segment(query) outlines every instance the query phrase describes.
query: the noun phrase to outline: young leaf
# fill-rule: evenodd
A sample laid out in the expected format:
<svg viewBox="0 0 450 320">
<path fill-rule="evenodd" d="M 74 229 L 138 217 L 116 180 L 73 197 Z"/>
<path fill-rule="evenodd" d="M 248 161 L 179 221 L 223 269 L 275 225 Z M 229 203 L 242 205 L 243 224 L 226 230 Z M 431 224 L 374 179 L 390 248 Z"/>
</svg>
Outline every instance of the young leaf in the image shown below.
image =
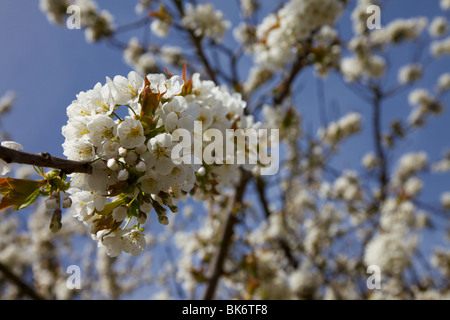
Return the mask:
<svg viewBox="0 0 450 320">
<path fill-rule="evenodd" d="M 102 211 L 96 211 L 99 215 L 106 216 L 110 215 L 114 209 L 128 202 L 130 200 L 126 198 L 121 198 L 114 201 L 115 202 L 107 203 Z"/>
<path fill-rule="evenodd" d="M 8 177 L 4 178 L 0 178 L 0 194 L 4 195 L 0 203 L 0 210 L 5 209 L 13 205 L 13 210 L 19 210 L 24 208 L 28 206 L 34 202 L 37 198 L 39 196 L 40 190 L 47 182 L 46 180 L 36 180 L 38 181 L 23 179 L 16 179 Z"/>
</svg>

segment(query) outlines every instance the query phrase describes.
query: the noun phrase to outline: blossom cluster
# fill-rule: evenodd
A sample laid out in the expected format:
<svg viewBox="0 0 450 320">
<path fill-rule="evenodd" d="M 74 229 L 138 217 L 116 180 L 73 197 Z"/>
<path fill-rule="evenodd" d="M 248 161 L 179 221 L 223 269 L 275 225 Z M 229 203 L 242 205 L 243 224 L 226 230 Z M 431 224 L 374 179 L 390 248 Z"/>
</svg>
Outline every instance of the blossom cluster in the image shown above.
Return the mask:
<svg viewBox="0 0 450 320">
<path fill-rule="evenodd" d="M 133 255 L 139 254 L 145 247 L 145 240 L 142 230 L 150 212 L 155 209 L 160 223 L 168 224 L 167 207 L 173 212 L 177 211 L 176 203 L 190 193 L 196 198 L 203 199 L 220 193 L 239 173 L 239 165 L 198 165 L 193 161 L 175 161 L 173 151 L 176 139 L 172 135 L 176 129 L 186 129 L 193 135 L 194 121 L 201 121 L 203 133 L 208 129 L 215 129 L 223 132 L 231 128 L 244 128 L 256 126 L 251 116 L 244 116 L 245 103 L 239 94 L 232 94 L 226 88 L 217 86 L 211 81 L 201 80 L 198 74 L 194 74 L 190 80 L 175 76 L 166 77 L 162 74 L 148 74 L 145 79 L 135 72 L 130 72 L 127 77 L 117 76 L 113 79 L 107 78 L 106 84 L 97 83 L 93 89 L 78 94 L 76 100 L 67 108 L 68 122 L 61 130 L 65 138 L 64 153 L 69 159 L 92 162 L 93 174 L 74 173 L 70 177 L 70 191 L 75 216 L 89 226 L 93 237 L 106 247 L 109 256 L 117 256 L 123 251 Z M 193 156 L 183 150 L 175 155 L 178 160 Z"/>
<path fill-rule="evenodd" d="M 41 11 L 42 11 L 47 14 L 46 15 L 48 20 L 53 23 L 59 24 L 63 24 L 63 19 L 66 13 L 67 7 L 71 5 L 71 2 L 68 0 L 40 0 L 39 4 Z"/>
<path fill-rule="evenodd" d="M 355 34 L 348 43 L 347 48 L 351 51 L 352 55 L 344 57 L 340 63 L 340 70 L 347 82 L 351 82 L 359 80 L 368 80 L 380 78 L 386 72 L 386 62 L 382 56 L 375 53 L 375 49 L 385 51 L 388 45 L 396 45 L 414 40 L 421 36 L 427 25 L 427 19 L 423 17 L 419 17 L 406 19 L 396 19 L 379 29 L 372 30 L 369 33 L 366 24 L 368 16 L 366 11 L 369 5 L 378 4 L 372 0 L 360 0 L 352 13 L 353 27 Z M 402 68 L 399 73 L 399 82 L 403 84 L 412 82 L 418 80 L 421 75 L 420 66 L 412 66 Z"/>
<path fill-rule="evenodd" d="M 224 34 L 231 25 L 229 21 L 225 20 L 222 12 L 215 9 L 213 5 L 209 3 L 193 5 L 188 3 L 186 7 L 182 21 L 183 26 L 188 29 L 193 30 L 196 36 L 201 37 L 208 37 L 220 42 L 222 39 Z"/>
<path fill-rule="evenodd" d="M 357 133 L 361 130 L 361 115 L 355 112 L 351 112 L 338 120 L 330 123 L 326 128 L 320 128 L 318 133 L 320 140 L 329 145 L 334 145 L 348 137 L 350 135 Z"/>
<path fill-rule="evenodd" d="M 183 15 L 181 20 L 182 26 L 188 30 L 191 30 L 194 35 L 200 38 L 203 37 L 207 37 L 219 42 L 221 41 L 225 33 L 232 23 L 224 19 L 223 13 L 219 10 L 215 10 L 214 6 L 210 3 L 196 4 L 187 3 L 186 7 L 183 10 Z M 164 38 L 168 36 L 170 28 L 173 23 L 173 18 L 169 11 L 162 5 L 159 10 L 151 13 L 151 15 L 154 19 L 150 26 L 152 32 L 159 37 Z"/>
<path fill-rule="evenodd" d="M 16 94 L 12 91 L 7 91 L 4 95 L 0 97 L 0 114 L 2 114 L 8 112 L 11 108 L 16 97 Z"/>
<path fill-rule="evenodd" d="M 426 117 L 430 115 L 438 115 L 443 112 L 444 107 L 440 101 L 431 93 L 425 89 L 419 88 L 410 92 L 408 98 L 410 104 L 414 107 L 412 111 L 409 116 L 409 122 L 412 126 L 419 127 L 423 126 L 426 120 Z M 441 88 L 445 88 L 442 86 L 446 84 L 442 84 Z"/>
<path fill-rule="evenodd" d="M 49 21 L 53 23 L 60 24 L 64 24 L 64 19 L 68 13 L 67 10 L 69 6 L 74 5 L 78 7 L 80 11 L 80 26 L 85 29 L 85 37 L 88 42 L 95 42 L 111 35 L 115 28 L 113 24 L 113 16 L 106 10 L 102 10 L 100 11 L 95 2 L 91 0 L 76 0 L 72 1 L 66 0 L 40 0 L 40 9 L 46 14 Z"/>
<path fill-rule="evenodd" d="M 145 47 L 141 45 L 136 37 L 132 37 L 129 41 L 127 47 L 124 49 L 123 54 L 125 62 L 135 70 L 142 74 L 154 73 L 158 70 L 157 66 L 157 62 L 154 55 L 150 52 Z"/>
<path fill-rule="evenodd" d="M 253 44 L 246 49 L 254 55 L 255 62 L 262 67 L 272 70 L 282 69 L 288 63 L 292 62 L 298 52 L 301 48 L 300 43 L 308 38 L 314 30 L 319 29 L 323 26 L 333 26 L 342 11 L 344 6 L 341 2 L 332 0 L 310 0 L 306 1 L 302 0 L 291 0 L 275 13 L 270 14 L 256 27 L 256 39 Z"/>
</svg>

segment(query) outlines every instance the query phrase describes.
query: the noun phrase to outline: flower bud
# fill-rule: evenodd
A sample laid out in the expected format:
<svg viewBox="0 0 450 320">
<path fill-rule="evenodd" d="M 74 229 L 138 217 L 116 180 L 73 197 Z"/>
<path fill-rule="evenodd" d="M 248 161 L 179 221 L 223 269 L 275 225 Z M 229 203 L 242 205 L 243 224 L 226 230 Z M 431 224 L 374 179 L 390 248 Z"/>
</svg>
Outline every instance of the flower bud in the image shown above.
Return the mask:
<svg viewBox="0 0 450 320">
<path fill-rule="evenodd" d="M 117 171 L 119 169 L 119 165 L 117 161 L 115 160 L 117 159 L 112 158 L 107 161 L 107 167 L 112 170 L 115 171 Z"/>
<path fill-rule="evenodd" d="M 118 152 L 120 157 L 125 157 L 127 153 L 127 149 L 123 147 L 119 147 Z"/>
<path fill-rule="evenodd" d="M 164 225 L 168 225 L 169 223 L 169 221 L 167 217 L 165 216 L 158 216 L 158 220 L 160 224 Z"/>
<path fill-rule="evenodd" d="M 147 167 L 144 161 L 139 161 L 136 165 L 135 167 L 138 172 L 144 172 L 146 171 Z"/>
<path fill-rule="evenodd" d="M 147 202 L 143 201 L 145 202 L 142 202 L 140 206 L 140 210 L 145 213 L 149 213 L 153 208 L 154 207 L 150 204 L 152 203 Z"/>
<path fill-rule="evenodd" d="M 72 204 L 72 201 L 70 197 L 66 196 L 62 201 L 62 208 L 67 209 L 65 208 L 70 208 Z"/>
<path fill-rule="evenodd" d="M 120 170 L 117 177 L 119 181 L 126 181 L 129 177 L 129 172 L 125 169 L 121 170 Z"/>
<path fill-rule="evenodd" d="M 140 210 L 137 218 L 137 219 L 140 224 L 144 224 L 146 222 L 147 218 L 147 214 L 145 212 L 141 211 Z"/>
<path fill-rule="evenodd" d="M 62 226 L 61 219 L 61 209 L 55 209 L 53 213 L 51 218 L 49 227 L 51 231 L 55 233 L 56 232 L 60 230 Z"/>
<path fill-rule="evenodd" d="M 45 200 L 45 204 L 46 208 L 50 210 L 54 210 L 59 208 L 59 196 L 51 195 L 50 197 Z"/>
<path fill-rule="evenodd" d="M 45 174 L 45 179 L 46 177 L 47 181 L 50 181 L 59 176 L 59 171 L 57 170 L 52 170 L 50 171 Z"/>
<path fill-rule="evenodd" d="M 205 166 L 204 168 L 203 166 L 199 168 L 198 173 L 200 176 L 205 176 L 206 172 Z"/>
</svg>

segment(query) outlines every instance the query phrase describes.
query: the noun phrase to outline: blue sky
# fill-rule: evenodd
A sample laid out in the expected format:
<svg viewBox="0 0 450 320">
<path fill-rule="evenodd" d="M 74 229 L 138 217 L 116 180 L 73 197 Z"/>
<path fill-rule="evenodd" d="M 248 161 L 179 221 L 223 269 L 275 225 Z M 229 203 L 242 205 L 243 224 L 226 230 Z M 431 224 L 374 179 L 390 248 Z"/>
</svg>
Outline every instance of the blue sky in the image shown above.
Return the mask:
<svg viewBox="0 0 450 320">
<path fill-rule="evenodd" d="M 61 128 L 67 120 L 66 113 L 66 107 L 74 100 L 77 93 L 91 88 L 99 81 L 104 82 L 106 76 L 111 76 L 128 73 L 131 69 L 123 63 L 121 52 L 103 45 L 90 45 L 85 42 L 83 31 L 77 30 L 70 30 L 50 24 L 44 14 L 40 12 L 37 2 L 20 1 L 4 1 L 0 15 L 0 43 L 2 44 L 0 66 L 0 94 L 10 89 L 18 93 L 14 111 L 3 120 L 4 129 L 10 133 L 13 139 L 21 143 L 28 152 L 49 152 L 54 155 L 62 156 L 62 144 L 64 139 L 61 133 Z M 130 11 L 134 12 L 132 5 Z"/>
</svg>

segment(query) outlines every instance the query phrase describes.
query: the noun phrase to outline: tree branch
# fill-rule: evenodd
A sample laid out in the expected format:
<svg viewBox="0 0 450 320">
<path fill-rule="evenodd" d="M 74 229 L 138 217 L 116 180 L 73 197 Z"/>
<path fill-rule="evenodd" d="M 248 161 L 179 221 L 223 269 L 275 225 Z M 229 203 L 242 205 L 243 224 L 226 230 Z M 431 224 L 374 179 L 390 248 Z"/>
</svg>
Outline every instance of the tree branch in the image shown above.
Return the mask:
<svg viewBox="0 0 450 320">
<path fill-rule="evenodd" d="M 266 219 L 270 217 L 271 213 L 265 192 L 266 184 L 263 178 L 259 177 L 256 181 L 256 186 L 257 192 L 259 196 L 261 204 L 262 204 Z M 293 254 L 291 248 L 289 244 L 285 239 L 281 237 L 277 239 L 278 244 L 283 252 L 289 263 L 295 270 L 298 266 L 298 263 Z"/>
<path fill-rule="evenodd" d="M 209 300 L 213 299 L 219 280 L 223 273 L 223 267 L 231 242 L 234 232 L 234 227 L 238 220 L 236 216 L 240 209 L 241 208 L 246 187 L 251 177 L 251 173 L 241 170 L 242 175 L 235 193 L 231 209 L 227 216 L 224 227 L 222 231 L 220 245 L 211 265 L 211 273 L 203 298 L 205 300 Z"/>
<path fill-rule="evenodd" d="M 274 105 L 279 105 L 286 97 L 289 93 L 291 88 L 291 86 L 295 79 L 297 75 L 303 68 L 306 64 L 305 57 L 303 56 L 299 56 L 295 62 L 294 62 L 290 71 L 285 78 L 278 88 L 281 90 L 275 95 L 274 96 L 273 101 Z"/>
<path fill-rule="evenodd" d="M 195 49 L 197 55 L 201 61 L 204 66 L 209 77 L 213 82 L 217 84 L 216 72 L 212 67 L 203 49 L 202 43 L 203 37 L 196 35 L 194 30 L 186 28 L 183 28 L 188 34 L 190 38 L 191 42 Z M 178 0 L 173 0 L 176 7 L 181 18 L 184 16 L 184 10 L 182 5 L 182 1 Z"/>
<path fill-rule="evenodd" d="M 380 199 L 383 201 L 386 197 L 386 189 L 388 184 L 387 167 L 386 158 L 384 150 L 382 145 L 381 124 L 381 104 L 382 96 L 380 90 L 377 88 L 373 88 L 374 93 L 373 104 L 373 119 L 374 140 L 376 153 L 381 165 L 379 176 L 380 184 L 380 190 L 381 194 Z"/>
<path fill-rule="evenodd" d="M 52 156 L 48 153 L 35 154 L 12 149 L 0 146 L 0 159 L 2 159 L 8 163 L 18 163 L 31 165 L 41 167 L 48 167 L 62 170 L 68 174 L 76 172 L 81 173 L 92 174 L 92 169 L 91 162 L 86 162 L 70 160 Z"/>
<path fill-rule="evenodd" d="M 33 299 L 36 300 L 44 300 L 44 298 L 37 293 L 37 292 L 11 271 L 7 266 L 2 263 L 0 263 L 0 270 L 6 278 L 8 280 L 19 288 L 21 292 Z"/>
</svg>

